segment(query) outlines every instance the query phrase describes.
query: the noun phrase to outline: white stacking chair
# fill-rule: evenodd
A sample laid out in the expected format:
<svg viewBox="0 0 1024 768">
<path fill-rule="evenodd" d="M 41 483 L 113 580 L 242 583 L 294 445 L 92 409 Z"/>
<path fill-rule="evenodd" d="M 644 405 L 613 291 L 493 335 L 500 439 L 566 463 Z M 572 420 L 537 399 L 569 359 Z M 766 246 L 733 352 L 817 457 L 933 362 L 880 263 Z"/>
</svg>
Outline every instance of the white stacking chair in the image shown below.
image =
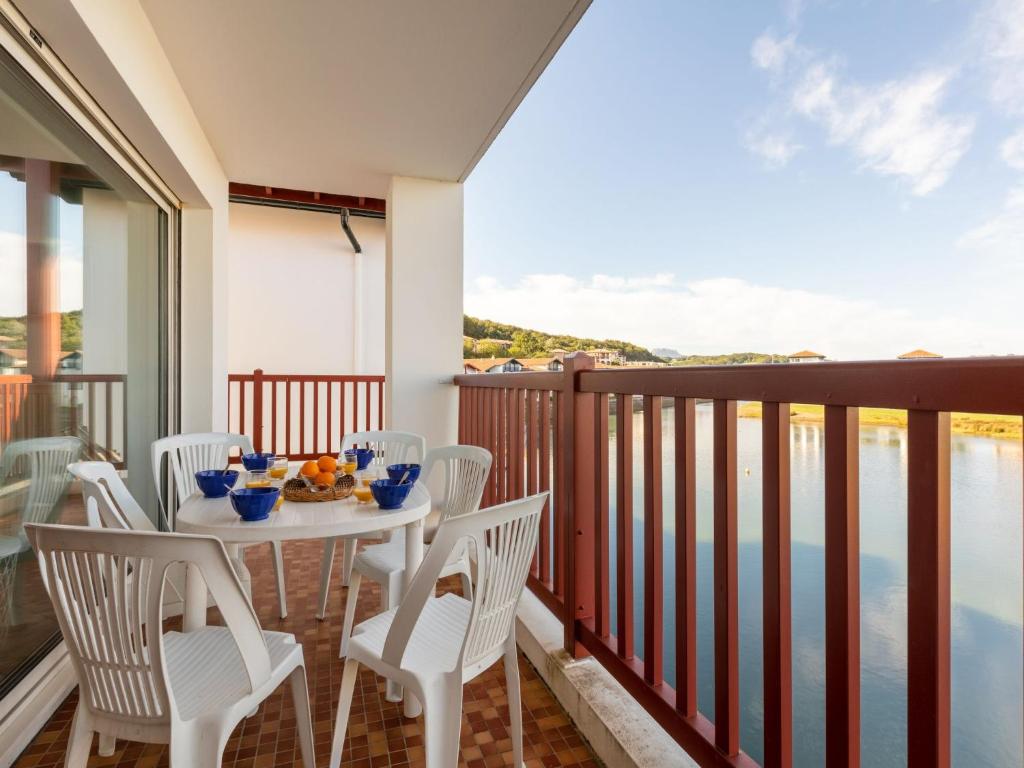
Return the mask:
<svg viewBox="0 0 1024 768">
<path fill-rule="evenodd" d="M 444 494 L 438 507 L 441 525 L 446 519 L 475 512 L 478 508 L 492 463 L 492 453 L 480 447 L 456 445 L 433 449 L 427 452 L 420 479 L 427 480 L 439 469 L 444 471 Z M 345 655 L 354 620 L 358 592 L 363 576 L 381 585 L 381 610 L 386 611 L 398 605 L 405 574 L 405 543 L 404 529 L 395 533 L 390 541 L 367 547 L 355 556 L 346 605 L 341 644 L 339 656 Z M 471 572 L 466 543 L 457 546 L 439 573 L 439 579 L 458 573 L 462 576 L 463 596 L 472 598 Z"/>
<path fill-rule="evenodd" d="M 153 442 L 151 452 L 154 479 L 161 507 L 168 530 L 175 531 L 175 516 L 162 494 L 162 463 L 166 455 L 171 469 L 179 504 L 198 490 L 194 472 L 206 469 L 218 469 L 227 466 L 230 449 L 237 447 L 243 453 L 253 453 L 251 439 L 244 435 L 228 433 L 192 433 L 165 437 Z M 287 618 L 287 607 L 285 583 L 285 572 L 281 544 L 275 541 L 270 543 L 278 593 L 279 614 L 282 619 Z"/>
<path fill-rule="evenodd" d="M 14 597 L 17 593 L 18 561 L 31 549 L 24 530 L 25 523 L 50 522 L 61 499 L 67 491 L 72 478 L 67 469 L 68 464 L 80 459 L 84 446 L 82 439 L 72 436 L 55 436 L 27 439 L 8 443 L 0 457 L 0 488 L 22 477 L 27 481 L 24 501 L 19 510 L 18 526 L 11 536 L 0 536 L 0 631 L 5 631 L 18 621 Z"/>
<path fill-rule="evenodd" d="M 48 525 L 28 525 L 28 535 L 37 554 L 41 572 L 79 682 L 79 699 L 68 742 L 65 767 L 86 767 L 94 732 L 105 738 L 170 744 L 170 765 L 176 768 L 217 768 L 231 730 L 288 678 L 295 706 L 298 735 L 305 768 L 314 768 L 312 727 L 302 648 L 291 634 L 263 631 L 219 540 L 209 536 Z M 198 567 L 215 598 L 226 626 L 210 626 L 190 633 L 162 632 L 161 593 L 168 568 L 181 561 Z"/>
<path fill-rule="evenodd" d="M 372 467 L 382 469 L 391 464 L 402 463 L 422 463 L 426 452 L 425 438 L 417 434 L 398 431 L 364 431 L 347 434 L 342 440 L 341 452 L 357 446 L 373 449 L 375 454 L 371 462 Z M 321 570 L 318 619 L 323 620 L 326 614 L 332 567 L 338 538 L 343 538 L 344 544 L 342 582 L 343 587 L 349 585 L 354 559 L 358 544 L 358 539 L 354 537 L 333 537 L 324 540 Z M 378 540 L 383 537 L 379 534 L 375 536 L 363 535 L 363 539 Z"/>
<path fill-rule="evenodd" d="M 359 664 L 365 665 L 414 694 L 424 707 L 426 768 L 454 768 L 458 763 L 463 686 L 500 659 L 504 660 L 511 728 L 514 767 L 523 767 L 522 717 L 515 633 L 515 614 L 537 545 L 541 512 L 548 492 L 445 520 L 400 605 L 359 624 L 352 632 L 342 679 L 330 760 L 331 768 L 339 768 Z M 475 589 L 472 601 L 451 593 L 434 599 L 435 582 L 455 548 L 465 540 L 474 554 Z"/>
</svg>

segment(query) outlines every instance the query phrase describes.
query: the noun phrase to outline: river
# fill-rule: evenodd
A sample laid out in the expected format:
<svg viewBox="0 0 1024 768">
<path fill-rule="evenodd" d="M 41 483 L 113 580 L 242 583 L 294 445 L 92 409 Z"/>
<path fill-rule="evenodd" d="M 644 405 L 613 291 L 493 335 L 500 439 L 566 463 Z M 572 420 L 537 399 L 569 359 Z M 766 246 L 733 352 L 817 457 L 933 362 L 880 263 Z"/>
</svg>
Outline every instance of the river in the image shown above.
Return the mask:
<svg viewBox="0 0 1024 768">
<path fill-rule="evenodd" d="M 1022 658 L 1024 587 L 1022 583 L 1022 446 L 1019 441 L 956 435 L 952 439 L 952 741 L 954 766 L 1018 768 L 1024 763 L 1024 662 Z M 907 576 L 906 471 L 907 434 L 903 428 L 863 427 L 860 439 L 861 485 L 861 601 L 862 765 L 883 768 L 906 765 Z M 792 572 L 794 765 L 815 768 L 824 764 L 824 437 L 821 425 L 801 424 L 792 426 Z M 763 752 L 760 419 L 738 420 L 741 748 L 760 762 Z M 697 407 L 697 549 L 699 709 L 714 720 L 712 565 L 712 416 L 710 404 Z M 665 677 L 674 683 L 674 630 L 673 411 L 663 412 L 665 540 Z M 636 646 L 642 652 L 642 531 L 642 413 L 634 416 L 634 507 Z M 610 483 L 612 511 L 611 558 L 611 603 L 614 623 L 615 432 L 612 418 Z"/>
</svg>

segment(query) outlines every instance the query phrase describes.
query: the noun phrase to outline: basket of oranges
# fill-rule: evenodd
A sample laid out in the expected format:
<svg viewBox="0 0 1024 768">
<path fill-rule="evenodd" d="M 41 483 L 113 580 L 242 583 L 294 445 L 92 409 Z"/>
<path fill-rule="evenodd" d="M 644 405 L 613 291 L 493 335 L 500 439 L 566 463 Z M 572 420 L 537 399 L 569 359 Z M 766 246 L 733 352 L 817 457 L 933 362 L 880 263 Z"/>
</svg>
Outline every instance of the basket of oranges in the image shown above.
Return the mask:
<svg viewBox="0 0 1024 768">
<path fill-rule="evenodd" d="M 328 501 L 342 499 L 351 495 L 355 484 L 354 476 L 339 471 L 336 459 L 331 456 L 321 456 L 318 460 L 305 462 L 300 469 L 298 476 L 287 481 L 282 488 L 282 495 L 287 501 L 308 502 Z"/>
</svg>

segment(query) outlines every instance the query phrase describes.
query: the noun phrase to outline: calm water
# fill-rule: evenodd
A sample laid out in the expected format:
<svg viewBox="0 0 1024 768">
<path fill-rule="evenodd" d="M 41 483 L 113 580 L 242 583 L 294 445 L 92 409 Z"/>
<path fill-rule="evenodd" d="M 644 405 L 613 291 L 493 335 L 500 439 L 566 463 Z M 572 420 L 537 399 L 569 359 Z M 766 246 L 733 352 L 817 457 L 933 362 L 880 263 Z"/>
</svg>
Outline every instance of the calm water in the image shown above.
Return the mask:
<svg viewBox="0 0 1024 768">
<path fill-rule="evenodd" d="M 954 435 L 952 447 L 952 665 L 954 766 L 1024 766 L 1024 667 L 1022 647 L 1022 451 L 1021 442 Z M 862 765 L 882 768 L 906 765 L 906 546 L 906 430 L 896 428 L 863 428 L 861 436 L 861 609 Z M 792 430 L 792 585 L 794 748 L 796 766 L 818 767 L 824 764 L 824 449 L 822 428 L 815 425 L 795 425 Z M 760 420 L 738 420 L 741 748 L 760 761 L 762 754 L 761 519 Z M 699 709 L 714 720 L 712 565 L 712 436 L 710 405 L 697 407 L 698 472 L 698 629 Z M 665 620 L 674 615 L 674 560 L 672 410 L 664 411 Z M 638 556 L 635 576 L 636 646 L 642 650 L 642 415 L 634 414 L 634 539 Z M 612 561 L 614 565 L 614 432 L 611 439 Z M 665 658 L 666 679 L 674 682 L 674 665 L 670 649 Z M 674 626 L 666 626 L 665 649 L 674 647 Z M 614 616 L 615 584 L 611 603 Z"/>
</svg>

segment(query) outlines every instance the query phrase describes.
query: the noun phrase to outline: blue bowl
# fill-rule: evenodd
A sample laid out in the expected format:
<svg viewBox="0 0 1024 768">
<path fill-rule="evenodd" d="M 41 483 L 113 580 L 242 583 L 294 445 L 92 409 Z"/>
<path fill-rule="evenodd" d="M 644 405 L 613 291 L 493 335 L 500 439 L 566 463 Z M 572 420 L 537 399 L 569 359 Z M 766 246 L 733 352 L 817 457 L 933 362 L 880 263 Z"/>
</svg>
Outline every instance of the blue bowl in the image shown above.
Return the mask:
<svg viewBox="0 0 1024 768">
<path fill-rule="evenodd" d="M 381 510 L 395 510 L 400 508 L 411 491 L 413 484 L 409 482 L 399 484 L 389 479 L 381 479 L 370 483 L 371 492 Z"/>
<path fill-rule="evenodd" d="M 268 470 L 274 462 L 275 454 L 263 452 L 265 453 L 259 453 L 243 454 L 241 458 L 244 468 L 249 471 L 260 470 Z"/>
<path fill-rule="evenodd" d="M 198 486 L 206 498 L 222 498 L 234 487 L 240 473 L 235 470 L 202 470 L 195 473 L 195 478 Z"/>
<path fill-rule="evenodd" d="M 374 450 L 367 448 L 355 448 L 344 451 L 345 454 L 354 453 L 357 464 L 357 471 L 365 470 L 369 465 L 375 455 Z"/>
<path fill-rule="evenodd" d="M 387 466 L 387 472 L 390 479 L 398 483 L 408 471 L 408 475 L 406 481 L 410 483 L 414 483 L 418 480 L 421 470 L 421 465 L 414 463 L 403 463 L 401 464 L 395 464 Z"/>
<path fill-rule="evenodd" d="M 231 491 L 229 495 L 233 508 L 243 521 L 251 522 L 267 519 L 280 494 L 280 488 L 272 487 L 260 487 L 258 488 L 243 488 Z"/>
</svg>

